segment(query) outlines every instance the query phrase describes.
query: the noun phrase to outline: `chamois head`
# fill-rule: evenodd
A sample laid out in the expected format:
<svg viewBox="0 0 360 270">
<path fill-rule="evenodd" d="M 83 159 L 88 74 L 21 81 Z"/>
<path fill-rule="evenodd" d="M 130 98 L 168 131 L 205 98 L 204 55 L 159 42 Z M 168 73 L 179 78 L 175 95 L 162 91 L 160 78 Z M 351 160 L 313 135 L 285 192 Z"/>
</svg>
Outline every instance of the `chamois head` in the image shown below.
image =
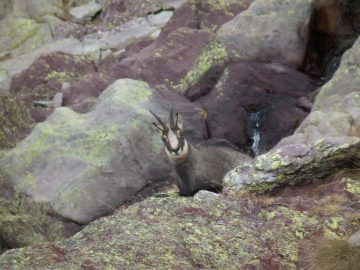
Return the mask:
<svg viewBox="0 0 360 270">
<path fill-rule="evenodd" d="M 173 105 L 171 102 L 170 109 L 170 126 L 167 126 L 154 112 L 150 111 L 155 117 L 161 125 L 161 127 L 154 123 L 153 122 L 153 127 L 155 131 L 159 134 L 165 145 L 165 150 L 170 160 L 173 164 L 177 164 L 183 161 L 186 157 L 188 150 L 188 145 L 184 137 L 183 132 L 183 122 L 182 118 L 180 114 L 176 113 L 176 120 L 174 123 L 173 114 Z"/>
</svg>

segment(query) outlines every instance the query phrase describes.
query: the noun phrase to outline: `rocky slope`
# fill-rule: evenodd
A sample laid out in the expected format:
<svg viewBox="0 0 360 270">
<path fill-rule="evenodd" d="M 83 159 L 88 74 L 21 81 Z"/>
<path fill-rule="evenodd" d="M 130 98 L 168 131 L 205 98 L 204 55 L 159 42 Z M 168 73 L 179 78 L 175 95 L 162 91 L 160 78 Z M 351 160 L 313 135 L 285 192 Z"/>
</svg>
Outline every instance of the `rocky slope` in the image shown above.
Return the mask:
<svg viewBox="0 0 360 270">
<path fill-rule="evenodd" d="M 310 244 L 326 238 L 346 239 L 359 229 L 359 181 L 357 168 L 359 163 L 359 106 L 357 88 L 359 39 L 354 44 L 358 31 L 356 20 L 348 19 L 360 12 L 360 7 L 350 0 L 333 2 L 299 0 L 195 1 L 39 1 L 11 0 L 0 6 L 0 90 L 1 98 L 0 121 L 2 128 L 0 135 L 0 226 L 2 251 L 14 247 L 0 257 L 0 269 L 100 269 L 115 268 L 134 269 L 163 268 L 186 269 L 297 269 L 307 268 L 314 246 Z M 148 110 L 156 111 L 161 118 L 167 118 L 169 102 L 174 102 L 174 110 L 184 117 L 186 138 L 194 144 L 211 137 L 228 139 L 251 155 L 264 153 L 252 161 L 241 165 L 226 175 L 223 194 L 215 194 L 203 191 L 191 198 L 180 198 L 176 192 L 167 192 L 114 212 L 117 207 L 151 185 L 169 179 L 171 171 L 161 141 L 151 130 L 152 117 Z M 325 63 L 330 63 L 331 48 L 322 55 L 313 40 L 314 34 L 330 42 L 334 37 L 351 36 L 351 40 L 336 45 L 336 52 L 348 50 L 331 80 L 315 92 L 319 93 L 312 106 L 315 88 L 326 80 L 316 76 L 324 75 Z M 331 21 L 335 13 L 338 23 Z"/>
</svg>

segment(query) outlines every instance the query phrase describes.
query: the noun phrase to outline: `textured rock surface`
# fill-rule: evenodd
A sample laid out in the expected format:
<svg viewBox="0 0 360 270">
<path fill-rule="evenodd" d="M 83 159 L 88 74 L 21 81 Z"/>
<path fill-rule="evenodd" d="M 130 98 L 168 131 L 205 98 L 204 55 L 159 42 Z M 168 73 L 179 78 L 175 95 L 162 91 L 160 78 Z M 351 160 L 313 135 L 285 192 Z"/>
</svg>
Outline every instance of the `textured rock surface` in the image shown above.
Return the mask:
<svg viewBox="0 0 360 270">
<path fill-rule="evenodd" d="M 23 102 L 23 106 L 28 108 L 32 117 L 33 117 L 36 122 L 42 122 L 51 114 L 52 110 L 37 108 L 33 108 L 32 103 L 35 101 L 40 100 L 49 101 L 53 99 L 55 95 L 61 91 L 63 83 L 74 83 L 87 74 L 95 72 L 95 66 L 93 61 L 87 56 L 67 54 L 66 53 L 56 52 L 57 53 L 45 54 L 34 61 L 30 67 L 13 77 L 12 80 L 9 91 L 14 94 L 16 94 L 19 100 Z M 86 87 L 83 91 L 87 91 Z"/>
<path fill-rule="evenodd" d="M 236 192 L 242 189 L 262 192 L 286 185 L 294 185 L 305 181 L 309 181 L 335 173 L 341 169 L 344 169 L 353 158 L 359 155 L 360 147 L 360 139 L 356 137 L 336 137 L 316 141 L 313 145 L 301 144 L 292 144 L 281 147 L 271 151 L 258 157 L 251 162 L 248 162 L 243 165 L 236 168 L 228 173 L 224 178 L 225 192 Z"/>
<path fill-rule="evenodd" d="M 349 134 L 351 135 L 351 131 L 356 131 L 360 123 L 356 120 L 357 112 L 360 108 L 359 80 L 360 46 L 360 39 L 358 39 L 352 48 L 347 51 L 343 56 L 339 69 L 335 73 L 332 79 L 322 87 L 316 98 L 314 105 L 310 114 L 295 132 L 307 134 L 307 142 L 313 142 L 322 138 L 328 137 L 343 136 Z"/>
<path fill-rule="evenodd" d="M 295 0 L 291 1 L 274 0 L 269 2 L 262 0 L 257 0 L 245 11 L 240 13 L 233 19 L 222 26 L 217 33 L 214 39 L 208 44 L 199 57 L 195 66 L 186 76 L 181 84 L 177 85 L 177 88 L 184 91 L 195 84 L 205 73 L 211 69 L 229 62 L 247 62 L 251 61 L 270 62 L 280 63 L 291 68 L 297 68 L 301 66 L 304 54 L 308 36 L 308 28 L 312 7 L 312 1 Z"/>
<path fill-rule="evenodd" d="M 1 166 L 5 172 L 9 174 L 15 189 L 33 197 L 35 201 L 44 201 L 50 204 L 59 215 L 82 224 L 86 223 L 111 211 L 110 207 L 115 207 L 124 201 L 128 200 L 149 182 L 164 179 L 169 175 L 171 167 L 163 151 L 162 142 L 153 132 L 150 123 L 154 120 L 148 112 L 149 109 L 167 115 L 169 101 L 150 88 L 146 83 L 125 79 L 117 81 L 104 91 L 90 112 L 84 115 L 78 114 L 65 107 L 59 108 L 44 122 L 38 125 L 30 135 L 0 161 Z M 198 141 L 205 137 L 206 130 L 203 120 L 191 104 L 179 111 L 193 111 L 193 122 L 188 122 L 187 131 L 190 137 Z M 185 122 L 188 117 L 184 114 Z"/>
<path fill-rule="evenodd" d="M 316 200 L 335 193 L 344 195 L 349 200 L 360 199 L 346 193 L 342 186 L 334 183 L 330 192 L 325 186 L 304 188 L 299 192 L 283 192 L 271 203 L 271 197 L 267 198 L 269 203 L 261 206 L 250 200 L 236 200 L 222 196 L 215 196 L 203 190 L 193 198 L 183 198 L 169 192 L 168 197 L 152 197 L 140 203 L 118 211 L 112 216 L 95 221 L 73 237 L 57 243 L 49 243 L 8 251 L 0 257 L 0 268 L 5 269 L 17 268 L 22 269 L 50 268 L 63 269 L 174 269 L 267 269 L 271 270 L 284 269 L 306 269 L 306 255 L 312 251 L 303 243 L 318 241 L 323 235 L 345 237 L 359 229 L 359 223 L 343 217 L 355 209 L 349 207 L 344 212 L 325 216 L 312 214 L 311 207 L 317 206 Z M 318 189 L 318 194 L 314 196 L 313 189 Z"/>
<path fill-rule="evenodd" d="M 297 126 L 308 113 L 299 108 L 298 102 L 296 98 L 309 94 L 314 89 L 306 75 L 279 64 L 243 63 L 228 66 L 209 94 L 205 96 L 202 102 L 207 112 L 207 123 L 212 137 L 228 139 L 240 147 L 244 147 L 248 143 L 250 134 L 249 113 L 262 112 L 262 116 L 258 123 L 261 134 L 261 139 L 260 144 L 264 150 L 271 149 L 281 138 L 293 133 Z M 200 96 L 206 93 L 206 88 L 200 87 L 191 92 L 187 92 L 187 96 Z"/>
</svg>

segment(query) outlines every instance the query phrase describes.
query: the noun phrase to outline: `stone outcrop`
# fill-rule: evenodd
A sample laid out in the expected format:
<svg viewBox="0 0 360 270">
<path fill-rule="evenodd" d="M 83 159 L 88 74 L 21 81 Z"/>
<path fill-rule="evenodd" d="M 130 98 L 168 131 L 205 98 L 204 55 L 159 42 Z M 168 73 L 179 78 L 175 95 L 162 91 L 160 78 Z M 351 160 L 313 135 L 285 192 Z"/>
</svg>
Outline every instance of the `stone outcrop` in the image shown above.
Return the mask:
<svg viewBox="0 0 360 270">
<path fill-rule="evenodd" d="M 316 98 L 312 111 L 296 130 L 292 138 L 287 138 L 288 141 L 296 142 L 295 136 L 302 134 L 305 136 L 308 143 L 313 143 L 320 139 L 331 137 L 344 136 L 348 135 L 350 136 L 359 134 L 358 130 L 359 124 L 358 118 L 360 110 L 360 101 L 358 92 L 359 88 L 359 83 L 358 74 L 359 70 L 358 65 L 360 57 L 359 48 L 360 50 L 360 39 L 358 39 L 352 48 L 347 51 L 343 56 L 339 69 L 335 73 L 332 79 L 321 87 L 320 91 Z"/>
<path fill-rule="evenodd" d="M 113 208 L 128 200 L 150 182 L 155 182 L 169 177 L 171 167 L 163 150 L 163 146 L 161 141 L 151 128 L 152 116 L 147 110 L 155 111 L 162 117 L 168 117 L 168 108 L 170 101 L 162 96 L 143 82 L 134 81 L 129 79 L 125 79 L 117 81 L 108 87 L 100 96 L 93 108 L 86 114 L 77 114 L 70 109 L 65 107 L 58 108 L 45 122 L 38 124 L 30 135 L 0 160 L 0 165 L 4 173 L 9 176 L 12 188 L 18 192 L 32 198 L 33 203 L 43 202 L 52 207 L 58 216 L 75 222 L 79 224 L 86 224 L 92 220 L 112 211 Z M 183 114 L 186 126 L 185 136 L 193 143 L 197 143 L 207 136 L 204 120 L 196 111 L 202 108 L 187 103 L 175 105 L 175 110 Z M 6 230 L 5 225 L 0 225 L 1 231 Z"/>
<path fill-rule="evenodd" d="M 71 238 L 55 243 L 45 243 L 20 249 L 9 250 L 0 257 L 0 268 L 5 269 L 13 268 L 28 269 L 44 268 L 73 269 L 87 268 L 92 269 L 102 268 L 121 269 L 157 269 L 168 268 L 191 269 L 197 268 L 208 269 L 299 269 L 308 267 L 306 257 L 312 251 L 305 243 L 318 241 L 323 235 L 343 237 L 359 228 L 358 222 L 345 217 L 345 213 L 350 214 L 355 209 L 344 205 L 343 214 L 339 213 L 328 215 L 317 215 L 312 212 L 318 201 L 313 192 L 315 188 L 323 198 L 339 193 L 349 200 L 359 198 L 346 192 L 345 187 L 335 183 L 329 191 L 324 187 L 312 186 L 308 190 L 284 192 L 275 197 L 257 197 L 258 203 L 255 198 L 236 199 L 203 191 L 190 198 L 179 197 L 173 192 L 153 197 L 124 209 L 119 209 L 111 216 L 95 221 Z"/>
<path fill-rule="evenodd" d="M 278 148 L 260 156 L 255 159 L 240 166 L 229 172 L 224 178 L 225 192 L 236 192 L 242 189 L 261 192 L 268 191 L 286 185 L 294 185 L 321 178 L 331 174 L 334 174 L 350 166 L 349 164 L 356 161 L 359 154 L 360 148 L 360 139 L 357 137 L 337 137 L 333 138 L 329 137 L 318 141 L 311 145 L 305 144 L 291 144 Z"/>
</svg>

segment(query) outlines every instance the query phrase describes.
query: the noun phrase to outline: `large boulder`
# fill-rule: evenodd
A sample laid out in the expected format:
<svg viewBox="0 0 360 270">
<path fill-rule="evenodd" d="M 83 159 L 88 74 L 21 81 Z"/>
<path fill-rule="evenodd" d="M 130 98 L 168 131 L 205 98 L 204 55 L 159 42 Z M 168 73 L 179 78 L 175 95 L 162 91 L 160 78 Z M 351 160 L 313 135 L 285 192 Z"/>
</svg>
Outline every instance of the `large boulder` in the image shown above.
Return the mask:
<svg viewBox="0 0 360 270">
<path fill-rule="evenodd" d="M 360 139 L 357 137 L 337 137 L 319 140 L 310 145 L 306 144 L 292 144 L 283 146 L 269 152 L 258 157 L 252 161 L 244 164 L 227 173 L 224 178 L 225 192 L 236 192 L 242 189 L 261 192 L 268 191 L 286 185 L 293 185 L 321 178 L 328 175 L 336 173 L 343 169 L 349 167 L 349 161 L 359 155 L 360 147 Z"/>
<path fill-rule="evenodd" d="M 351 200 L 359 200 L 359 196 L 351 195 L 344 186 L 333 182 L 331 186 L 332 192 L 326 189 L 330 185 L 310 186 L 302 191 L 289 189 L 274 197 L 239 197 L 239 199 L 211 193 L 206 191 L 201 191 L 193 198 L 180 197 L 173 193 L 168 193 L 166 197 L 152 197 L 140 203 L 118 211 L 112 216 L 95 221 L 73 237 L 56 243 L 45 243 L 34 246 L 9 250 L 0 257 L 0 269 L 7 269 L 140 269 L 265 269 L 269 270 L 286 269 L 307 269 L 308 257 L 313 252 L 308 243 L 318 242 L 324 237 L 339 237 L 344 238 L 359 230 L 359 222 L 348 217 L 357 209 L 351 205 Z M 326 201 L 322 200 L 319 205 L 319 197 L 327 200 L 327 206 L 340 207 L 330 201 L 341 198 L 343 210 L 324 215 L 325 211 L 316 214 L 312 211 L 322 207 Z M 314 197 L 314 188 L 320 195 Z"/>
<path fill-rule="evenodd" d="M 306 75 L 280 64 L 243 63 L 229 65 L 225 70 L 213 89 L 204 97 L 202 103 L 207 112 L 207 122 L 210 133 L 212 137 L 228 139 L 240 147 L 243 147 L 249 144 L 251 133 L 251 123 L 249 122 L 250 114 L 260 112 L 261 116 L 258 120 L 258 128 L 261 133 L 260 143 L 264 151 L 270 149 L 282 138 L 292 134 L 299 124 L 306 116 L 307 112 L 300 108 L 298 98 L 309 94 L 314 88 Z M 206 94 L 207 90 L 204 88 L 198 88 L 196 92 L 189 91 L 186 93 L 188 97 L 193 99 Z"/>
<path fill-rule="evenodd" d="M 190 70 L 194 63 L 196 58 L 210 38 L 211 32 L 204 30 L 200 30 L 188 28 L 180 28 L 168 35 L 161 43 L 155 42 L 148 46 L 132 57 L 124 59 L 119 63 L 114 65 L 111 72 L 111 77 L 115 79 L 127 77 L 144 80 L 152 86 L 158 89 L 163 89 L 165 93 L 175 83 L 179 83 L 179 79 L 186 75 L 187 71 Z"/>
<path fill-rule="evenodd" d="M 196 63 L 192 69 L 175 88 L 180 90 L 185 91 L 197 83 L 206 73 L 213 69 L 231 62 L 247 62 L 251 61 L 280 63 L 291 68 L 295 69 L 300 67 L 304 56 L 308 38 L 308 30 L 312 9 L 312 1 L 301 1 L 303 0 L 289 1 L 275 0 L 265 5 L 263 1 L 256 1 L 252 3 L 246 11 L 240 13 L 233 19 L 223 25 L 199 56 Z"/>
<path fill-rule="evenodd" d="M 36 122 L 41 122 L 45 120 L 47 116 L 51 114 L 52 110 L 38 108 L 34 108 L 31 104 L 35 101 L 42 100 L 51 100 L 56 94 L 60 92 L 64 83 L 74 83 L 87 74 L 95 72 L 95 65 L 89 56 L 67 54 L 60 52 L 51 53 L 43 55 L 34 61 L 29 67 L 13 77 L 10 87 L 9 92 L 17 95 L 18 99 L 23 102 L 23 106 L 30 109 L 30 113 Z M 107 87 L 104 87 L 100 90 L 102 91 Z M 100 94 L 98 93 L 96 97 Z"/>
<path fill-rule="evenodd" d="M 359 68 L 360 58 L 360 37 L 352 47 L 343 55 L 339 69 L 335 73 L 332 79 L 323 86 L 321 88 L 319 93 L 316 97 L 312 111 L 296 130 L 294 137 L 298 134 L 305 134 L 307 143 L 313 143 L 318 140 L 329 137 L 346 136 L 359 136 L 359 127 L 360 97 L 358 93 L 359 89 L 359 78 L 358 74 L 360 70 Z M 295 137 L 286 139 L 289 142 L 296 142 Z"/>
<path fill-rule="evenodd" d="M 43 22 L 42 16 L 47 15 L 55 15 L 58 17 L 62 16 L 63 12 L 64 4 L 62 0 L 34 0 L 30 0 L 28 5 L 28 9 L 31 16 L 34 20 L 38 21 Z"/>
<path fill-rule="evenodd" d="M 123 79 L 115 82 L 103 92 L 90 112 L 86 114 L 78 114 L 65 107 L 58 108 L 45 122 L 38 124 L 30 135 L 0 160 L 0 165 L 4 172 L 9 175 L 13 188 L 27 196 L 31 196 L 33 200 L 49 203 L 58 215 L 81 224 L 85 224 L 96 218 L 112 211 L 112 208 L 129 199 L 150 182 L 155 182 L 167 178 L 172 170 L 164 152 L 161 140 L 152 130 L 151 123 L 154 119 L 148 110 L 156 111 L 161 117 L 168 117 L 168 105 L 170 101 L 149 87 L 146 83 L 127 79 Z M 192 143 L 197 143 L 207 136 L 204 120 L 198 113 L 201 107 L 189 103 L 175 106 L 175 111 L 186 112 L 184 116 L 186 128 L 186 135 Z"/>
<path fill-rule="evenodd" d="M 26 137 L 31 131 L 35 123 L 29 114 L 29 112 L 24 103 L 20 101 L 18 97 L 10 93 L 0 93 L 0 124 L 1 128 L 0 135 L 0 149 L 8 149 L 13 147 L 20 141 Z"/>
<path fill-rule="evenodd" d="M 54 42 L 45 44 L 39 47 L 32 47 L 33 50 L 13 58 L 8 59 L 0 63 L 0 69 L 6 70 L 9 77 L 12 78 L 16 74 L 27 68 L 39 57 L 44 54 L 48 54 L 54 52 L 63 52 L 71 54 L 83 54 L 83 47 L 82 43 L 78 40 L 74 38 L 70 38 L 68 39 L 61 39 Z"/>
</svg>

